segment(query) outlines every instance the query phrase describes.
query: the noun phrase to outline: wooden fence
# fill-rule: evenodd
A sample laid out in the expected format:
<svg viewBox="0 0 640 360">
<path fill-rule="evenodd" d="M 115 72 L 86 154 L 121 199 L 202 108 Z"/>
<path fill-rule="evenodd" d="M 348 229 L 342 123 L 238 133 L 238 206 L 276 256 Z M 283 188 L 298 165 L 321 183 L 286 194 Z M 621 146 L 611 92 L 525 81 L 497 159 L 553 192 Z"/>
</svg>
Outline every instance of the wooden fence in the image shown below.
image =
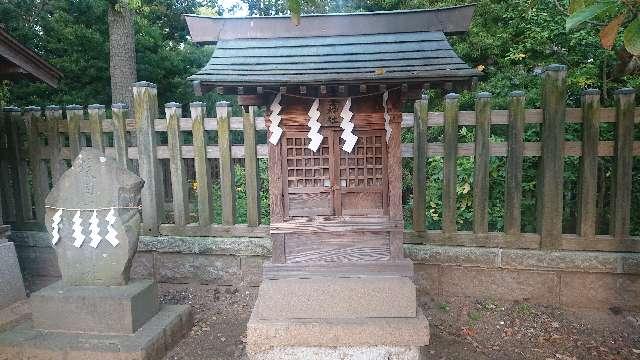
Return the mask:
<svg viewBox="0 0 640 360">
<path fill-rule="evenodd" d="M 566 108 L 566 71 L 563 66 L 549 67 L 545 74 L 542 109 L 525 109 L 523 92 L 512 92 L 508 110 L 491 110 L 491 94 L 478 93 L 475 111 L 459 111 L 459 100 L 456 94 L 446 95 L 444 112 L 429 112 L 428 98 L 416 101 L 414 113 L 403 113 L 402 127 L 413 128 L 415 142 L 402 144 L 402 157 L 413 158 L 413 230 L 405 232 L 405 242 L 514 248 L 617 251 L 640 251 L 640 238 L 630 236 L 632 173 L 633 157 L 640 155 L 640 142 L 633 139 L 635 123 L 640 119 L 640 110 L 635 108 L 635 93 L 633 89 L 620 89 L 615 96 L 616 108 L 601 108 L 599 91 L 591 90 L 584 91 L 582 108 Z M 135 169 L 146 182 L 143 193 L 144 234 L 188 236 L 268 236 L 269 226 L 260 224 L 258 159 L 267 157 L 268 145 L 257 141 L 256 132 L 266 131 L 264 118 L 254 117 L 255 107 L 244 108 L 242 117 L 232 117 L 230 103 L 218 102 L 215 108 L 216 118 L 207 118 L 204 103 L 191 103 L 189 117 L 183 117 L 181 106 L 175 103 L 165 104 L 165 118 L 158 118 L 157 90 L 153 84 L 141 81 L 134 86 L 134 119 L 130 118 L 128 107 L 118 104 L 111 106 L 111 119 L 106 118 L 105 106 L 89 105 L 86 114 L 81 106 L 56 107 L 38 108 L 5 108 L 0 127 L 5 135 L 0 140 L 0 190 L 4 220 L 20 229 L 41 229 L 44 216 L 43 202 L 48 191 L 83 146 L 89 145 L 102 149 L 124 166 Z M 505 209 L 504 232 L 488 232 L 489 161 L 490 156 L 506 157 Z M 473 205 L 473 231 L 457 231 L 456 207 L 457 161 L 459 156 L 474 156 Z M 596 227 L 597 159 L 604 156 L 615 158 L 610 235 L 598 235 Z M 540 156 L 537 186 L 537 233 L 521 233 L 522 169 L 524 156 Z M 577 234 L 562 234 L 564 156 L 581 156 L 578 196 Z M 443 157 L 442 230 L 426 230 L 427 157 Z M 236 208 L 234 159 L 242 159 L 245 167 L 247 224 L 234 224 Z M 197 222 L 193 223 L 185 159 L 191 159 L 195 169 Z M 568 143 L 565 139 L 565 123 L 582 123 L 582 141 Z M 212 159 L 217 159 L 220 189 L 220 203 L 212 203 Z M 541 124 L 541 142 L 524 142 L 524 124 Z M 491 125 L 508 125 L 508 139 L 502 143 L 490 143 Z M 458 130 L 461 125 L 475 126 L 475 143 L 458 143 Z M 616 123 L 615 141 L 599 141 L 600 123 Z M 427 129 L 436 126 L 444 126 L 443 143 L 427 142 Z M 232 144 L 231 131 L 243 131 L 244 144 Z M 214 224 L 212 213 L 215 206 L 222 209 L 221 224 Z M 172 206 L 173 222 L 165 223 L 165 206 Z M 208 131 L 217 131 L 218 144 L 208 144 Z M 170 182 L 171 203 L 164 203 L 166 181 Z M 167 144 L 158 144 L 158 134 L 166 132 Z M 190 132 L 192 144 L 184 144 L 185 132 Z M 138 146 L 129 146 L 133 135 Z"/>
</svg>

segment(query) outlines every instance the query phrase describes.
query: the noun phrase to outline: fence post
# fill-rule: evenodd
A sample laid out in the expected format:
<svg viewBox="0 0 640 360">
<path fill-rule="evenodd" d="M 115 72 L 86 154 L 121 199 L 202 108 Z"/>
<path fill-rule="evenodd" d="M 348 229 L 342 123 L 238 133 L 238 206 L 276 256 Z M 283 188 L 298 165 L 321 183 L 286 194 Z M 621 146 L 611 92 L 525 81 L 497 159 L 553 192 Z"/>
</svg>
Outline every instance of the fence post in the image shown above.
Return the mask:
<svg viewBox="0 0 640 360">
<path fill-rule="evenodd" d="M 189 223 L 189 217 L 190 213 L 188 205 L 188 189 L 186 181 L 185 167 L 184 162 L 182 157 L 180 124 L 180 120 L 182 116 L 182 109 L 180 104 L 173 102 L 165 104 L 165 114 L 167 121 L 167 129 L 168 145 L 170 160 L 170 167 L 172 191 L 174 216 L 174 221 L 176 225 L 183 226 Z"/>
<path fill-rule="evenodd" d="M 258 174 L 255 120 L 254 116 L 255 106 L 249 106 L 246 112 L 243 106 L 243 125 L 244 141 L 245 163 L 247 210 L 247 220 L 248 226 L 258 226 L 260 222 L 260 207 L 258 184 Z"/>
<path fill-rule="evenodd" d="M 615 162 L 613 182 L 612 215 L 611 234 L 617 240 L 624 240 L 629 236 L 632 192 L 633 143 L 634 125 L 635 97 L 635 90 L 631 88 L 624 88 L 616 91 L 615 95 L 616 117 Z"/>
<path fill-rule="evenodd" d="M 512 236 L 520 235 L 521 227 L 522 176 L 524 141 L 525 95 L 523 91 L 515 91 L 510 93 L 510 99 L 508 117 L 508 146 L 506 170 L 505 211 L 504 229 L 506 234 Z"/>
<path fill-rule="evenodd" d="M 231 153 L 230 123 L 231 111 L 230 103 L 225 101 L 216 102 L 216 113 L 218 128 L 218 143 L 220 151 L 220 180 L 222 207 L 222 223 L 225 225 L 233 225 L 235 217 L 235 179 Z"/>
<path fill-rule="evenodd" d="M 474 219 L 473 224 L 473 229 L 475 234 L 488 234 L 488 209 L 489 187 L 489 156 L 490 152 L 489 145 L 490 128 L 491 120 L 491 94 L 487 92 L 481 92 L 477 94 L 475 112 L 476 119 L 475 140 L 474 163 L 473 202 Z"/>
<path fill-rule="evenodd" d="M 9 155 L 9 162 L 12 169 L 13 195 L 15 208 L 16 224 L 21 225 L 27 220 L 32 219 L 31 200 L 28 187 L 28 176 L 21 146 L 20 129 L 22 123 L 21 118 L 20 109 L 16 107 L 5 107 L 4 112 L 8 118 L 6 118 L 8 129 L 7 139 Z"/>
<path fill-rule="evenodd" d="M 30 106 L 25 109 L 24 118 L 25 125 L 27 129 L 29 152 L 29 161 L 32 179 L 32 194 L 35 216 L 35 220 L 39 223 L 44 223 L 44 200 L 49 190 L 48 185 L 47 171 L 43 163 L 40 155 L 42 146 L 39 127 L 42 122 L 41 113 L 42 111 L 40 107 Z"/>
<path fill-rule="evenodd" d="M 158 116 L 157 89 L 155 84 L 143 81 L 133 84 L 134 102 L 134 110 L 136 125 L 139 172 L 140 176 L 145 182 L 142 192 L 142 219 L 144 224 L 143 233 L 153 235 L 159 235 L 159 226 L 162 221 L 164 208 L 164 201 L 161 171 L 157 157 L 157 136 L 155 130 L 155 121 Z"/>
<path fill-rule="evenodd" d="M 445 96 L 444 129 L 444 154 L 443 177 L 443 196 L 442 200 L 443 206 L 442 228 L 443 234 L 450 235 L 456 232 L 457 228 L 457 210 L 456 206 L 457 176 L 457 166 L 458 124 L 459 94 L 450 93 Z"/>
<path fill-rule="evenodd" d="M 428 96 L 424 93 L 421 100 L 417 100 L 414 105 L 414 130 L 413 157 L 413 230 L 422 233 L 423 241 L 426 242 L 426 192 L 426 160 L 427 156 L 426 151 L 427 144 L 428 114 Z"/>
<path fill-rule="evenodd" d="M 543 122 L 541 132 L 541 146 L 542 150 L 538 174 L 537 191 L 537 214 L 538 226 L 537 230 L 541 238 L 540 243 L 542 249 L 555 249 L 559 248 L 562 233 L 563 213 L 563 185 L 564 163 L 564 143 L 566 107 L 566 65 L 548 65 L 544 74 L 543 95 Z"/>
<path fill-rule="evenodd" d="M 55 185 L 65 169 L 62 162 L 61 151 L 62 147 L 60 141 L 59 124 L 62 120 L 62 112 L 61 107 L 53 105 L 45 107 L 45 114 L 48 126 L 48 131 L 47 133 L 51 168 L 52 182 Z"/>
<path fill-rule="evenodd" d="M 597 221 L 596 214 L 597 185 L 599 130 L 600 100 L 600 91 L 596 89 L 587 89 L 582 94 L 582 116 L 583 120 L 582 141 L 582 148 L 578 194 L 577 211 L 577 224 L 576 229 L 578 235 L 589 240 L 595 238 Z"/>
<path fill-rule="evenodd" d="M 126 119 L 129 109 L 128 105 L 121 103 L 111 105 L 112 113 L 114 146 L 116 161 L 124 168 L 131 169 L 130 162 L 128 156 L 128 149 L 126 135 Z"/>
<path fill-rule="evenodd" d="M 80 135 L 80 122 L 83 118 L 84 113 L 82 107 L 78 105 L 70 105 L 66 107 L 66 116 L 68 125 L 68 129 L 69 143 L 70 144 L 72 161 L 79 155 L 81 144 Z"/>
<path fill-rule="evenodd" d="M 206 134 L 204 128 L 204 116 L 206 112 L 206 105 L 201 102 L 194 102 L 190 104 L 190 112 L 193 125 L 192 129 L 194 153 L 194 163 L 196 176 L 197 188 L 198 220 L 201 226 L 206 226 L 211 225 L 213 218 L 211 199 L 211 172 L 206 150 L 207 144 Z"/>
<path fill-rule="evenodd" d="M 91 136 L 91 143 L 92 147 L 104 153 L 104 140 L 102 124 L 105 117 L 105 106 L 98 104 L 94 104 L 92 105 L 88 105 L 87 107 L 89 119 L 89 123 Z"/>
</svg>

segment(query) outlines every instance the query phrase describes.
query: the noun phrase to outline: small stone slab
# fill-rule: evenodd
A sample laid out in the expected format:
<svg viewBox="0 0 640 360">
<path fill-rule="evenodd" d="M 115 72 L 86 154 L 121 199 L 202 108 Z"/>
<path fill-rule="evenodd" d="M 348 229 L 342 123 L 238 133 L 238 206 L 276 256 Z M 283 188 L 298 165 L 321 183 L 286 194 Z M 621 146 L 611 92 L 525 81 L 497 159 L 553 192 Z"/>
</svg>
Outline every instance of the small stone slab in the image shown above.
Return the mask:
<svg viewBox="0 0 640 360">
<path fill-rule="evenodd" d="M 3 309 L 13 304 L 26 298 L 26 294 L 14 245 L 12 242 L 0 242 L 0 309 Z"/>
<path fill-rule="evenodd" d="M 416 287 L 408 277 L 371 277 L 343 278 L 321 278 L 264 280 L 260 287 L 259 294 L 255 307 L 255 316 L 260 319 L 332 319 L 388 317 L 411 318 L 416 317 Z"/>
<path fill-rule="evenodd" d="M 172 305 L 163 307 L 156 315 L 134 334 L 130 335 L 110 335 L 58 332 L 33 329 L 30 323 L 26 322 L 5 333 L 0 334 L 0 360 L 23 360 L 30 359 L 69 360 L 142 360 L 161 359 L 180 339 L 186 335 L 192 325 L 192 318 L 190 307 L 185 305 Z"/>
<path fill-rule="evenodd" d="M 0 310 L 0 332 L 5 331 L 31 318 L 31 309 L 29 301 L 26 299 L 15 303 L 5 308 Z"/>
<path fill-rule="evenodd" d="M 421 360 L 425 359 L 424 348 L 415 346 L 400 347 L 378 346 L 360 347 L 349 346 L 345 347 L 287 347 L 272 349 L 268 351 L 251 355 L 250 360 L 351 360 L 374 359 L 413 360 Z"/>
<path fill-rule="evenodd" d="M 418 309 L 417 316 L 410 318 L 381 318 L 335 319 L 328 320 L 318 319 L 294 319 L 266 320 L 258 319 L 253 312 L 247 326 L 247 349 L 250 359 L 259 359 L 255 355 L 279 348 L 302 347 L 324 348 L 329 347 L 364 347 L 379 346 L 402 347 L 419 347 L 428 345 L 430 337 L 429 324 L 422 311 Z"/>
<path fill-rule="evenodd" d="M 31 298 L 34 328 L 38 329 L 58 331 L 112 334 L 131 334 L 135 332 L 157 313 L 159 309 L 158 292 L 157 284 L 151 280 L 141 280 L 132 282 L 125 286 L 104 287 L 96 286 L 65 286 L 61 280 L 33 294 Z"/>
</svg>

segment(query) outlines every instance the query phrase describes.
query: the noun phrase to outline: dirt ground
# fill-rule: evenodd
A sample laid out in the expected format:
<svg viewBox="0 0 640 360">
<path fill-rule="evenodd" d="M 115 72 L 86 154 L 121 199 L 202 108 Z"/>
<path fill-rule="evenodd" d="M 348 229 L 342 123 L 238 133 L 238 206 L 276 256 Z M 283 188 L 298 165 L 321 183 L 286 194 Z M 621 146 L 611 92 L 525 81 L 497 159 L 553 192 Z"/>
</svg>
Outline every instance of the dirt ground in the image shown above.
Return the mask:
<svg viewBox="0 0 640 360">
<path fill-rule="evenodd" d="M 428 349 L 428 359 L 513 359 L 568 360 L 595 359 L 640 359 L 640 314 L 623 312 L 614 308 L 607 312 L 571 312 L 552 307 L 532 305 L 525 303 L 509 303 L 497 302 L 490 299 L 454 299 L 442 300 L 430 299 L 421 305 L 431 324 L 431 343 Z M 176 348 L 167 355 L 167 359 L 212 360 L 248 359 L 244 355 L 246 325 L 257 294 L 257 288 L 245 287 L 220 287 L 161 284 L 161 302 L 169 304 L 190 304 L 194 309 L 194 326 L 188 337 L 178 344 Z"/>
</svg>

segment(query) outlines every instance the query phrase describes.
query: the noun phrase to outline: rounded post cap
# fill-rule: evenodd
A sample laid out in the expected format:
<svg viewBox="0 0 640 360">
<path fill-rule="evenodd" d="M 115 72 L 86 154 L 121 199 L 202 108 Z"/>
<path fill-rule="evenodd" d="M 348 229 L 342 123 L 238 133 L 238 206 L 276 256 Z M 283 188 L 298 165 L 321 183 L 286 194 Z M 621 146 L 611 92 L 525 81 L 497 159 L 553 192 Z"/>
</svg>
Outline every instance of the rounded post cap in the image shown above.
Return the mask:
<svg viewBox="0 0 640 360">
<path fill-rule="evenodd" d="M 20 108 L 19 108 L 15 106 L 8 106 L 3 108 L 3 112 L 19 112 L 21 111 Z"/>
<path fill-rule="evenodd" d="M 66 110 L 83 110 L 82 106 L 74 104 L 72 105 L 70 105 L 66 106 Z"/>
<path fill-rule="evenodd" d="M 199 107 L 204 108 L 206 107 L 206 103 L 202 102 L 191 102 L 190 105 L 190 107 L 197 107 L 195 108 Z"/>
<path fill-rule="evenodd" d="M 425 93 L 421 94 L 421 100 L 429 100 L 429 95 Z"/>
<path fill-rule="evenodd" d="M 445 97 L 446 100 L 455 100 L 459 99 L 460 95 L 456 93 L 448 93 Z"/>
<path fill-rule="evenodd" d="M 127 104 L 121 103 L 115 103 L 117 104 L 112 104 L 111 107 L 112 110 L 125 110 L 129 109 L 129 106 Z"/>
<path fill-rule="evenodd" d="M 181 104 L 176 102 L 170 102 L 165 104 L 165 108 L 181 108 Z"/>
<path fill-rule="evenodd" d="M 492 94 L 488 92 L 480 92 L 476 94 L 476 99 L 490 99 L 492 96 Z"/>
<path fill-rule="evenodd" d="M 525 92 L 520 90 L 518 90 L 510 92 L 509 96 L 512 97 L 523 97 L 525 96 Z"/>
<path fill-rule="evenodd" d="M 37 106 L 29 106 L 25 108 L 25 112 L 37 112 L 41 111 L 41 108 Z"/>
<path fill-rule="evenodd" d="M 618 89 L 613 93 L 616 95 L 624 95 L 635 94 L 635 89 L 633 88 L 620 88 L 622 89 Z"/>
<path fill-rule="evenodd" d="M 591 95 L 598 95 L 598 97 L 601 93 L 602 92 L 598 89 L 596 89 L 590 88 L 592 89 L 587 89 L 583 90 L 582 95 L 586 96 Z"/>
<path fill-rule="evenodd" d="M 219 101 L 217 102 L 216 103 L 216 107 L 228 107 L 230 104 L 230 102 L 226 101 Z"/>
<path fill-rule="evenodd" d="M 57 111 L 61 110 L 61 107 L 57 105 L 49 105 L 45 107 L 45 110 L 48 111 Z"/>
<path fill-rule="evenodd" d="M 138 81 L 140 82 L 135 82 L 133 85 L 134 89 L 136 87 L 142 87 L 157 88 L 156 84 L 146 81 Z"/>
<path fill-rule="evenodd" d="M 566 65 L 560 64 L 550 64 L 545 67 L 545 71 L 566 71 L 567 67 Z"/>
<path fill-rule="evenodd" d="M 89 110 L 104 110 L 105 108 L 105 106 L 100 104 L 90 104 L 92 105 L 88 105 L 87 108 Z"/>
</svg>

